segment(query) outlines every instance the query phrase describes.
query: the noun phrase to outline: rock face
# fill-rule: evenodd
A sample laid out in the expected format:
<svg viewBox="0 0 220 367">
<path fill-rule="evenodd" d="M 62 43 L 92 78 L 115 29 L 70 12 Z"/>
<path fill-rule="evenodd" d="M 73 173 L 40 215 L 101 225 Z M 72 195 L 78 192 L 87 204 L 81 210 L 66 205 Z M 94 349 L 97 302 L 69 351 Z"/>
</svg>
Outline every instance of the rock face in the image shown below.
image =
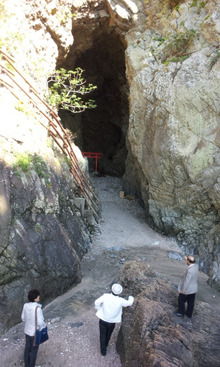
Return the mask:
<svg viewBox="0 0 220 367">
<path fill-rule="evenodd" d="M 219 89 L 220 66 L 218 46 L 219 41 L 219 25 L 215 20 L 219 13 L 219 7 L 210 2 L 203 7 L 186 2 L 173 6 L 172 2 L 160 3 L 162 2 L 147 2 L 146 8 L 147 16 L 145 27 L 141 28 L 135 27 L 126 34 L 128 45 L 126 52 L 127 75 L 130 87 L 130 116 L 127 140 L 128 140 L 129 151 L 124 178 L 125 188 L 133 187 L 141 196 L 154 226 L 165 234 L 175 236 L 186 252 L 194 252 L 199 255 L 201 265 L 210 275 L 210 281 L 219 287 L 219 204 L 219 176 L 220 172 L 219 157 L 220 128 L 219 115 L 220 98 Z M 187 56 L 185 62 L 181 55 Z"/>
<path fill-rule="evenodd" d="M 23 303 L 27 301 L 27 293 L 32 287 L 40 290 L 42 303 L 47 303 L 55 297 L 61 294 L 71 286 L 75 285 L 81 280 L 80 262 L 83 255 L 87 250 L 90 244 L 89 223 L 81 215 L 77 201 L 78 190 L 69 169 L 67 162 L 58 150 L 52 148 L 52 141 L 47 136 L 47 131 L 39 124 L 35 123 L 22 112 L 15 109 L 13 105 L 14 99 L 9 92 L 4 92 L 1 96 L 2 115 L 8 118 L 8 124 L 1 125 L 0 132 L 1 159 L 0 164 L 0 264 L 0 327 L 1 333 L 20 321 L 20 313 Z M 8 105 L 12 106 L 8 112 Z"/>
<path fill-rule="evenodd" d="M 133 306 L 125 310 L 123 314 L 123 322 L 118 336 L 117 345 L 117 349 L 120 355 L 123 367 L 152 367 L 161 366 L 172 367 L 176 366 L 203 367 L 207 366 L 214 367 L 218 365 L 220 360 L 220 353 L 218 349 L 219 327 L 219 315 L 215 314 L 209 305 L 203 302 L 197 302 L 193 320 L 191 325 L 184 319 L 179 320 L 172 314 L 175 310 L 177 299 L 177 292 L 161 279 L 160 280 L 156 274 L 146 263 L 135 262 L 131 262 L 124 265 L 120 273 L 120 278 L 125 290 L 129 288 L 129 294 L 135 295 L 135 301 Z"/>
<path fill-rule="evenodd" d="M 18 96 L 19 101 L 9 92 L 1 86 L 0 95 L 1 114 L 0 139 L 0 229 L 0 329 L 1 333 L 20 321 L 20 311 L 24 302 L 27 302 L 27 293 L 32 287 L 40 290 L 42 301 L 44 305 L 57 296 L 61 294 L 71 286 L 76 285 L 81 279 L 80 261 L 90 245 L 90 233 L 91 223 L 82 217 L 78 202 L 79 190 L 69 170 L 68 160 L 64 157 L 48 135 L 47 127 L 48 121 L 34 109 L 19 89 L 14 88 L 13 92 Z M 72 34 L 67 37 L 68 27 L 65 22 L 65 39 L 60 35 L 54 38 L 48 37 L 49 32 L 61 31 L 62 27 L 59 23 L 50 24 L 43 7 L 35 7 L 35 1 L 27 5 L 25 1 L 17 5 L 6 0 L 1 10 L 2 21 L 1 25 L 3 50 L 7 52 L 7 37 L 14 40 L 10 46 L 10 55 L 14 58 L 16 67 L 24 74 L 29 73 L 28 79 L 38 92 L 44 94 L 47 86 L 46 81 L 48 75 L 54 69 L 58 53 L 63 55 L 73 41 Z M 74 147 L 83 171 L 87 174 L 88 167 L 80 152 Z M 16 75 L 17 82 L 25 89 L 25 82 Z M 20 29 L 20 33 L 13 37 L 15 29 Z M 42 110 L 45 114 L 49 112 Z"/>
</svg>

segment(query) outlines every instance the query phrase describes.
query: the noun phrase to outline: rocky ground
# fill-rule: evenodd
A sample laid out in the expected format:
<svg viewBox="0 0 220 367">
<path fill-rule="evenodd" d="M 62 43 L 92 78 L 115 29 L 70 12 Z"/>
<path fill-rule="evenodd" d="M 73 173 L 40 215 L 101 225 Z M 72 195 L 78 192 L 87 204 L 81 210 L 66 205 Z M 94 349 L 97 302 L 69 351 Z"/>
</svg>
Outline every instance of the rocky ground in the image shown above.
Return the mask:
<svg viewBox="0 0 220 367">
<path fill-rule="evenodd" d="M 184 262 L 172 258 L 172 253 L 183 255 L 174 240 L 155 233 L 146 223 L 144 210 L 136 202 L 120 198 L 121 182 L 118 178 L 96 176 L 94 181 L 98 191 L 102 208 L 100 223 L 96 225 L 96 231 L 91 249 L 84 258 L 82 264 L 83 279 L 79 285 L 56 299 L 44 308 L 44 315 L 48 325 L 49 340 L 40 346 L 36 366 L 47 367 L 51 366 L 56 367 L 121 367 L 121 362 L 115 346 L 120 324 L 116 327 L 111 340 L 106 357 L 102 357 L 99 350 L 99 339 L 98 322 L 93 305 L 95 299 L 104 292 L 109 291 L 112 282 L 117 281 L 117 274 L 125 262 L 129 260 L 135 260 L 139 262 L 146 262 L 153 269 L 157 271 L 158 276 L 170 284 L 174 290 L 186 266 Z M 24 342 L 23 325 L 19 324 L 11 329 L 0 338 L 1 367 L 23 366 Z M 197 295 L 197 300 L 207 302 L 213 310 L 220 311 L 220 294 L 206 284 L 207 276 L 200 272 L 199 277 L 199 291 Z M 172 305 L 174 311 L 176 305 Z M 196 312 L 194 321 L 196 324 Z"/>
</svg>

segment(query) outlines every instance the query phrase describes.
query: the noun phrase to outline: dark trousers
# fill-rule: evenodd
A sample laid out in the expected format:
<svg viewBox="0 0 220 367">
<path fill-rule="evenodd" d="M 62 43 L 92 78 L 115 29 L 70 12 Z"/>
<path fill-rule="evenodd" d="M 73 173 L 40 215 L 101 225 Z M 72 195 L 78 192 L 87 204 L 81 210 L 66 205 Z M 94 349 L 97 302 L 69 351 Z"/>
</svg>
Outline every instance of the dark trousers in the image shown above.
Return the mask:
<svg viewBox="0 0 220 367">
<path fill-rule="evenodd" d="M 37 354 L 39 347 L 39 346 L 34 347 L 33 345 L 34 337 L 25 334 L 26 339 L 26 343 L 24 353 L 24 357 L 25 367 L 35 367 L 35 363 L 37 358 Z"/>
<path fill-rule="evenodd" d="M 106 354 L 106 349 L 108 345 L 110 339 L 113 331 L 115 327 L 115 323 L 109 323 L 104 321 L 100 319 L 99 321 L 100 339 L 100 344 L 101 354 L 104 355 Z"/>
<path fill-rule="evenodd" d="M 185 304 L 187 301 L 187 305 L 186 314 L 190 319 L 192 316 L 194 307 L 195 299 L 195 294 L 196 293 L 187 295 L 180 293 L 178 299 L 178 312 L 184 315 L 185 313 Z"/>
</svg>

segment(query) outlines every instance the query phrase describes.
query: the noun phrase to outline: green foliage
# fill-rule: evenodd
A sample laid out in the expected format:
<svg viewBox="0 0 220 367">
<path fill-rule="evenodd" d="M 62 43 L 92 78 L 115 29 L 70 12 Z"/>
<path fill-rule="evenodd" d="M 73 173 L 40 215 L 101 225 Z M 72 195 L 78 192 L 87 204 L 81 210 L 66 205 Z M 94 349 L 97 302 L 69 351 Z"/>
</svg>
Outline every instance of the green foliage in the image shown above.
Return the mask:
<svg viewBox="0 0 220 367">
<path fill-rule="evenodd" d="M 210 14 L 208 15 L 204 18 L 204 22 L 205 21 L 209 19 L 211 15 Z"/>
<path fill-rule="evenodd" d="M 47 168 L 46 164 L 42 158 L 35 153 L 33 155 L 27 152 L 25 153 L 19 154 L 16 161 L 13 166 L 13 168 L 16 174 L 20 177 L 21 175 L 21 171 L 25 172 L 26 173 L 30 172 L 32 169 L 37 173 L 40 178 L 47 178 L 46 171 L 47 173 Z"/>
<path fill-rule="evenodd" d="M 202 1 L 199 5 L 200 8 L 204 8 L 206 4 L 206 2 Z"/>
<path fill-rule="evenodd" d="M 174 9 L 178 12 L 179 12 L 179 8 L 180 4 L 176 5 L 176 7 Z"/>
<path fill-rule="evenodd" d="M 169 61 L 173 57 L 180 58 L 184 56 L 188 55 L 187 50 L 196 34 L 196 32 L 194 29 L 188 30 L 186 28 L 186 31 L 181 33 L 172 35 L 163 50 L 163 56 L 162 61 L 165 62 L 169 59 Z M 181 60 L 184 61 L 184 60 L 185 59 Z"/>
<path fill-rule="evenodd" d="M 76 13 L 72 13 L 71 8 L 69 7 L 65 7 L 65 9 L 61 11 L 58 11 L 56 15 L 56 17 L 60 25 L 62 25 L 66 24 L 69 19 L 74 19 L 72 18 L 76 17 Z"/>
<path fill-rule="evenodd" d="M 19 169 L 23 171 L 24 172 L 28 172 L 30 170 L 31 166 L 31 155 L 28 153 L 24 154 L 19 154 L 17 157 L 17 161 L 15 162 L 13 167 L 17 175 L 20 176 L 20 174 Z"/>
<path fill-rule="evenodd" d="M 23 34 L 14 26 L 13 25 L 13 19 L 10 23 L 10 21 L 14 15 L 13 13 L 9 13 L 6 8 L 5 5 L 6 0 L 0 0 L 0 48 L 4 47 L 5 51 L 11 54 L 12 49 L 16 50 L 21 47 L 21 43 L 23 42 L 25 38 L 25 34 Z"/>
<path fill-rule="evenodd" d="M 165 38 L 161 37 L 153 37 L 153 41 L 154 40 L 159 42 L 158 47 L 165 42 Z"/>
<path fill-rule="evenodd" d="M 35 153 L 32 157 L 32 162 L 33 168 L 36 172 L 40 178 L 46 178 L 47 167 L 45 161 L 39 156 Z"/>
<path fill-rule="evenodd" d="M 71 159 L 69 157 L 65 156 L 64 158 L 65 162 L 68 166 L 70 169 L 72 165 Z"/>
<path fill-rule="evenodd" d="M 166 49 L 172 54 L 172 53 L 181 52 L 181 53 L 185 52 L 189 45 L 191 41 L 194 37 L 196 33 L 196 31 L 192 29 L 191 30 L 187 30 L 184 32 L 177 34 L 173 35 L 172 39 L 165 48 Z"/>
<path fill-rule="evenodd" d="M 196 7 L 198 5 L 198 1 L 197 0 L 193 0 L 190 6 L 191 7 Z"/>
<path fill-rule="evenodd" d="M 19 100 L 15 105 L 15 109 L 19 111 L 23 112 L 28 116 L 34 115 L 33 114 L 33 108 L 29 108 L 31 107 Z"/>
<path fill-rule="evenodd" d="M 188 58 L 189 58 L 190 55 L 185 55 L 183 56 L 170 58 L 169 60 L 169 58 L 165 60 L 167 61 L 164 62 L 165 65 L 167 65 L 171 62 L 177 62 L 175 63 L 180 62 L 182 62 L 186 60 Z"/>
<path fill-rule="evenodd" d="M 156 61 L 160 60 L 167 65 L 170 62 L 182 62 L 189 57 L 189 52 L 187 52 L 188 48 L 196 34 L 196 30 L 192 29 L 189 30 L 185 28 L 185 32 L 177 33 L 163 37 L 154 37 L 153 40 L 158 42 L 158 44 L 153 44 L 155 45 L 150 47 L 150 50 Z"/>
<path fill-rule="evenodd" d="M 67 71 L 66 69 L 62 68 L 53 73 L 49 78 L 48 83 L 48 94 L 47 99 L 49 104 L 53 107 L 69 110 L 74 113 L 79 113 L 84 111 L 87 109 L 95 108 L 96 106 L 95 101 L 91 99 L 84 101 L 82 98 L 83 95 L 90 93 L 98 87 L 91 84 L 86 85 L 86 82 L 82 75 L 84 71 L 80 68 L 77 68 L 74 70 Z"/>
</svg>

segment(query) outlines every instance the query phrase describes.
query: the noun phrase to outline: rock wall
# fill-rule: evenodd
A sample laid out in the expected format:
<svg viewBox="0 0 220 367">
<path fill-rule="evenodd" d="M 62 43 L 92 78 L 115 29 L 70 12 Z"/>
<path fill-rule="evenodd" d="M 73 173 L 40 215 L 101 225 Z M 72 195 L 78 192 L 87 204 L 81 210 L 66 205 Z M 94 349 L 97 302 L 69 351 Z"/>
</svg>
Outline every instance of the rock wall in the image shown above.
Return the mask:
<svg viewBox="0 0 220 367">
<path fill-rule="evenodd" d="M 91 240 L 90 235 L 91 223 L 82 217 L 75 200 L 79 193 L 69 169 L 68 162 L 53 142 L 48 136 L 47 126 L 48 122 L 32 105 L 18 89 L 13 89 L 14 95 L 0 85 L 1 122 L 0 129 L 0 239 L 0 329 L 1 333 L 20 321 L 20 316 L 23 303 L 27 301 L 27 294 L 30 288 L 36 287 L 40 290 L 42 303 L 45 304 L 79 282 L 81 278 L 80 262 L 83 255 L 88 249 Z M 13 57 L 16 66 L 43 97 L 47 87 L 47 77 L 55 69 L 58 55 L 64 56 L 65 52 L 73 41 L 72 33 L 68 33 L 68 21 L 63 25 L 58 21 L 51 24 L 41 2 L 25 2 L 13 3 L 9 0 L 1 3 L 1 17 L 0 32 L 2 49 Z M 88 167 L 80 152 L 76 149 L 75 153 L 79 158 L 82 170 L 87 174 Z M 16 81 L 25 89 L 25 83 L 16 75 Z M 53 13 L 54 4 L 50 3 L 49 14 Z M 64 30 L 64 39 L 62 33 L 62 26 Z M 5 78 L 4 72 L 0 77 Z M 6 64 L 1 59 L 2 65 Z M 47 114 L 46 110 L 42 111 Z"/>
<path fill-rule="evenodd" d="M 60 152 L 52 147 L 51 138 L 47 138 L 47 131 L 37 123 L 33 124 L 33 116 L 31 119 L 22 112 L 12 108 L 13 97 L 7 91 L 4 96 L 7 100 L 7 104 L 3 104 L 1 109 L 2 115 L 7 116 L 8 122 L 7 126 L 1 126 L 0 131 L 1 158 L 0 163 L 0 252 L 0 320 L 1 332 L 20 321 L 20 313 L 23 303 L 27 301 L 27 293 L 32 288 L 38 288 L 41 293 L 41 298 L 44 304 L 62 293 L 70 287 L 78 283 L 81 279 L 80 262 L 83 255 L 88 249 L 90 241 L 89 223 L 82 216 L 76 204 L 76 197 L 78 190 L 70 173 L 68 163 Z M 11 114 L 7 109 L 10 104 Z"/>
<path fill-rule="evenodd" d="M 154 228 L 170 236 L 174 236 L 183 247 L 184 252 L 193 252 L 198 255 L 202 269 L 210 274 L 210 282 L 219 288 L 220 272 L 219 250 L 220 238 L 219 212 L 220 202 L 220 126 L 219 113 L 220 99 L 219 80 L 220 76 L 219 37 L 219 5 L 212 1 L 206 3 L 187 1 L 183 2 L 155 1 L 147 1 L 143 9 L 141 2 L 136 2 L 142 17 L 145 11 L 145 20 L 141 19 L 127 32 L 125 37 L 127 42 L 126 57 L 127 76 L 130 87 L 130 113 L 127 143 L 129 150 L 124 178 L 124 185 L 127 190 L 135 189 L 137 194 L 141 196 Z"/>
</svg>

